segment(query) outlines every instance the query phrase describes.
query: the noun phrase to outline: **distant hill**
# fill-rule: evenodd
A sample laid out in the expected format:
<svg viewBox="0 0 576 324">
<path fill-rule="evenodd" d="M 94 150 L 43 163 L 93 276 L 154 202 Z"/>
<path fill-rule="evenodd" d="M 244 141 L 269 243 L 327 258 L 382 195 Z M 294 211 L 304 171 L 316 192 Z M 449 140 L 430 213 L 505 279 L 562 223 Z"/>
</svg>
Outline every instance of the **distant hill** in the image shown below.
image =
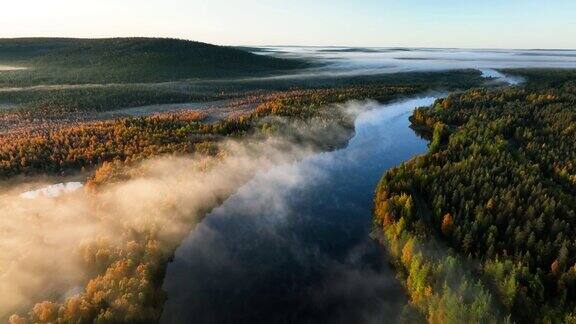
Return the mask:
<svg viewBox="0 0 576 324">
<path fill-rule="evenodd" d="M 192 78 L 214 78 L 249 75 L 268 74 L 281 71 L 306 67 L 308 63 L 301 61 L 276 58 L 253 54 L 241 49 L 185 40 L 152 38 L 71 39 L 65 38 L 21 38 L 19 39 L 0 39 L 0 65 L 25 67 L 28 69 L 0 73 L 0 86 L 44 84 L 115 83 L 168 81 Z"/>
</svg>

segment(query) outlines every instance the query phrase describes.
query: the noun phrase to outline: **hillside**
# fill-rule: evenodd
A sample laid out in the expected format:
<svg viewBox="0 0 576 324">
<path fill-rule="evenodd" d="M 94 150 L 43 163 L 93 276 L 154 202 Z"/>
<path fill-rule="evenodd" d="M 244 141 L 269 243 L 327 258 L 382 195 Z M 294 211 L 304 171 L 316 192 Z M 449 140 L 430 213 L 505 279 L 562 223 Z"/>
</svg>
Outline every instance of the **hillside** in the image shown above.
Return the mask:
<svg viewBox="0 0 576 324">
<path fill-rule="evenodd" d="M 151 38 L 74 39 L 54 38 L 25 38 L 21 39 L 0 39 L 0 65 L 9 66 L 26 67 L 26 70 L 0 72 L 0 86 L 20 86 L 44 84 L 124 83 L 171 81 L 192 78 L 213 78 L 261 74 L 267 74 L 280 71 L 305 67 L 307 63 L 300 61 L 281 59 L 257 55 L 235 48 L 184 40 Z"/>
</svg>

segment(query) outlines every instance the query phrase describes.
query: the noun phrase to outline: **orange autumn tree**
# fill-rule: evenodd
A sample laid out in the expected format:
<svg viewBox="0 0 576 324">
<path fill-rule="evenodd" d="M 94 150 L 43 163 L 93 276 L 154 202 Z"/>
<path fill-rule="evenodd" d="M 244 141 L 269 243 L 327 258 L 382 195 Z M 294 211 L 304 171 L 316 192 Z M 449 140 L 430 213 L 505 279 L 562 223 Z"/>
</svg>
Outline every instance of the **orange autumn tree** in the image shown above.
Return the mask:
<svg viewBox="0 0 576 324">
<path fill-rule="evenodd" d="M 441 226 L 441 230 L 444 235 L 448 235 L 450 232 L 452 228 L 453 220 L 453 218 L 450 213 L 448 213 L 444 215 Z"/>
</svg>

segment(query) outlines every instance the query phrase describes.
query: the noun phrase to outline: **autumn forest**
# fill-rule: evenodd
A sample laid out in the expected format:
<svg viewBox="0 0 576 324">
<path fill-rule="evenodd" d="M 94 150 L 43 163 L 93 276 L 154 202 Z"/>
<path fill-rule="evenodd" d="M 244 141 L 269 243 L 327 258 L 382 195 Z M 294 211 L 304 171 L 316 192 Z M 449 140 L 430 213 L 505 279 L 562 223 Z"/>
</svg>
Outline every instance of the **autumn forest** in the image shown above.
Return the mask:
<svg viewBox="0 0 576 324">
<path fill-rule="evenodd" d="M 481 51 L 463 54 L 483 60 L 466 66 L 450 49 L 305 47 L 229 47 L 177 39 L 147 38 L 74 39 L 68 38 L 0 38 L 0 73 L 0 321 L 12 323 L 188 323 L 308 322 L 487 323 L 576 323 L 576 69 L 565 67 L 521 67 L 496 50 L 505 67 L 484 68 L 495 60 Z M 565 55 L 526 51 L 505 55 Z M 401 106 L 413 102 L 427 102 L 423 107 Z M 238 282 L 238 286 L 219 287 L 220 282 Z M 453 65 L 443 66 L 434 61 L 447 60 Z"/>
</svg>

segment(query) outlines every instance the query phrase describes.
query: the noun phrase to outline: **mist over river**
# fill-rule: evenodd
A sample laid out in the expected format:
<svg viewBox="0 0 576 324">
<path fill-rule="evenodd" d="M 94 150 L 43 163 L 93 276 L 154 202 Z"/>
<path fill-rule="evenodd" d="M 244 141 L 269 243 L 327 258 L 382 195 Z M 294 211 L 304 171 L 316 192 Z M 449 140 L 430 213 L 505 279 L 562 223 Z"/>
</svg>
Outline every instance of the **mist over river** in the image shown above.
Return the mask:
<svg viewBox="0 0 576 324">
<path fill-rule="evenodd" d="M 576 50 L 545 50 L 479 49 L 441 48 L 373 47 L 348 47 L 290 46 L 268 46 L 264 47 L 252 48 L 253 53 L 278 57 L 304 59 L 321 64 L 321 66 L 273 78 L 302 78 L 355 76 L 407 72 L 440 71 L 463 69 L 480 69 L 529 68 L 576 68 Z"/>
<path fill-rule="evenodd" d="M 354 323 L 387 322 L 396 320 L 406 302 L 406 297 L 383 256 L 382 248 L 370 238 L 372 201 L 375 188 L 383 172 L 427 150 L 427 141 L 420 138 L 409 128 L 409 117 L 415 107 L 433 104 L 435 97 L 420 97 L 385 105 L 368 102 L 353 105 L 362 111 L 356 121 L 356 133 L 346 148 L 311 156 L 293 164 L 281 165 L 257 175 L 204 219 L 189 235 L 177 250 L 173 262 L 169 264 L 164 284 L 168 297 L 161 321 L 165 323 L 260 323 L 283 322 Z"/>
</svg>

